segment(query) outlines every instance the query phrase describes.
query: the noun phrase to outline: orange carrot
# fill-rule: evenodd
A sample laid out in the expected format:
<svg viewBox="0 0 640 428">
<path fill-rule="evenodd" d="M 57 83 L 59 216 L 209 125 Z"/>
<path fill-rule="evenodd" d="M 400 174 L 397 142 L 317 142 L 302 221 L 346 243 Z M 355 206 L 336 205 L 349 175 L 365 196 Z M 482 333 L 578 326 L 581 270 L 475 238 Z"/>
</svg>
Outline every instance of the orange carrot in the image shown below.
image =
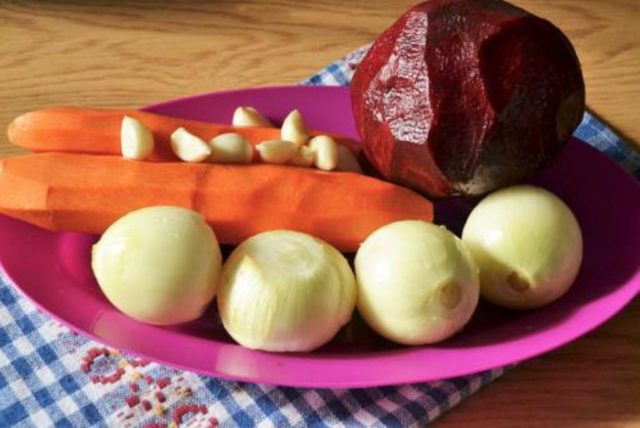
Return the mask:
<svg viewBox="0 0 640 428">
<path fill-rule="evenodd" d="M 154 151 L 148 160 L 178 161 L 170 146 L 170 136 L 177 128 L 182 127 L 203 139 L 208 140 L 222 133 L 234 132 L 243 135 L 254 145 L 265 140 L 280 139 L 280 130 L 276 128 L 250 127 L 245 128 L 228 125 L 182 119 L 134 110 L 117 109 L 113 110 L 64 107 L 38 110 L 24 114 L 15 119 L 8 127 L 9 139 L 13 144 L 35 152 L 74 152 L 79 153 L 121 155 L 120 132 L 122 119 L 126 115 L 136 118 L 145 124 L 152 132 L 156 143 Z M 357 154 L 360 150 L 359 144 L 353 140 L 314 130 L 311 135 L 332 135 L 338 143 L 348 146 Z"/>
<path fill-rule="evenodd" d="M 64 230 L 91 233 L 101 233 L 118 218 L 130 211 L 147 206 L 170 205 L 185 207 L 202 213 L 222 243 L 236 244 L 260 232 L 277 229 L 288 229 L 306 232 L 325 240 L 343 251 L 355 251 L 360 243 L 374 230 L 390 222 L 405 219 L 433 220 L 433 206 L 428 200 L 407 189 L 375 178 L 348 172 L 324 172 L 312 169 L 261 164 L 243 165 L 194 164 L 173 162 L 136 162 L 113 156 L 55 153 L 43 153 L 0 160 L 0 212 L 51 230 Z"/>
</svg>

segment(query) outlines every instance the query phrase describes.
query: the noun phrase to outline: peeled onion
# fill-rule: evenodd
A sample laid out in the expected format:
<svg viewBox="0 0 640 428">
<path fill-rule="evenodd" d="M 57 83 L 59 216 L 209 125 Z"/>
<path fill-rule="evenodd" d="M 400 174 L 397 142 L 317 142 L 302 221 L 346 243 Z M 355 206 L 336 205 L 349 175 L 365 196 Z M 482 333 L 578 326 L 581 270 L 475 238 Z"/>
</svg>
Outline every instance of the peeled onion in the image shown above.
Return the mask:
<svg viewBox="0 0 640 428">
<path fill-rule="evenodd" d="M 394 222 L 379 229 L 368 237 L 357 252 L 355 263 L 358 291 L 357 307 L 359 312 L 370 327 L 386 338 L 402 344 L 413 345 L 433 343 L 446 339 L 462 328 L 470 319 L 477 305 L 479 290 L 477 270 L 467 250 L 459 239 L 445 228 L 421 221 L 411 221 Z"/>
<path fill-rule="evenodd" d="M 221 269 L 221 253 L 214 233 L 197 212 L 181 208 L 168 206 L 156 206 L 134 211 L 120 218 L 108 228 L 93 248 L 92 267 L 98 282 L 107 299 L 122 312 L 138 320 L 148 323 L 162 325 L 178 324 L 196 319 L 201 315 L 215 296 L 217 279 Z"/>
<path fill-rule="evenodd" d="M 470 250 L 480 270 L 481 294 L 487 299 L 499 305 L 519 309 L 535 308 L 551 303 L 563 295 L 570 287 L 576 278 L 582 260 L 583 246 L 581 231 L 577 220 L 567 205 L 551 192 L 538 187 L 524 185 L 510 187 L 494 192 L 480 202 L 469 216 L 463 231 L 463 240 Z"/>
<path fill-rule="evenodd" d="M 225 329 L 238 343 L 247 348 L 271 351 L 310 351 L 328 342 L 351 317 L 355 306 L 356 292 L 355 278 L 344 256 L 337 250 L 325 242 L 304 233 L 280 230 L 261 233 L 241 243 L 232 253 L 224 265 L 220 281 L 217 300 L 219 312 Z"/>
</svg>

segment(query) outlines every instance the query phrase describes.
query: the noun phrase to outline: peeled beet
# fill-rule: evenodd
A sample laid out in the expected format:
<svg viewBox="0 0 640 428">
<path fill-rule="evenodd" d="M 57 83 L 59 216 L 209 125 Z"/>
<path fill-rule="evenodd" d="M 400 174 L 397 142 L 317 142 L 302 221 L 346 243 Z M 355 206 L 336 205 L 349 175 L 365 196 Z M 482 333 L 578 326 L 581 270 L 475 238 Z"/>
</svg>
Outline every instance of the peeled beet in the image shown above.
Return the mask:
<svg viewBox="0 0 640 428">
<path fill-rule="evenodd" d="M 378 37 L 357 69 L 352 82 L 352 101 L 356 123 L 363 142 L 365 155 L 378 172 L 387 179 L 436 197 L 480 194 L 529 178 L 558 153 L 580 122 L 584 111 L 585 90 L 579 62 L 571 44 L 561 31 L 549 22 L 512 5 L 498 0 L 431 0 L 413 7 Z"/>
</svg>

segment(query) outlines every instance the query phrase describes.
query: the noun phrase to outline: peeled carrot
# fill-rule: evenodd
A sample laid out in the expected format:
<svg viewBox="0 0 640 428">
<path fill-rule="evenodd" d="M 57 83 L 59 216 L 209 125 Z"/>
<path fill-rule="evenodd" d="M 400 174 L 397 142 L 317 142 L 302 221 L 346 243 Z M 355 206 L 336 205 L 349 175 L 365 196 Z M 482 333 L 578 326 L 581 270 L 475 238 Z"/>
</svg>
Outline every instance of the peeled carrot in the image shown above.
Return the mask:
<svg viewBox="0 0 640 428">
<path fill-rule="evenodd" d="M 312 169 L 262 164 L 242 165 L 197 164 L 166 162 L 133 162 L 114 156 L 55 153 L 43 153 L 0 160 L 0 213 L 52 230 L 101 233 L 120 216 L 138 208 L 157 205 L 171 205 L 184 207 L 200 212 L 211 226 L 222 243 L 236 244 L 260 232 L 277 229 L 288 229 L 306 232 L 325 240 L 343 251 L 355 251 L 360 243 L 374 230 L 390 222 L 406 219 L 433 220 L 433 206 L 428 200 L 407 189 L 375 178 L 348 172 L 324 172 Z"/>
<path fill-rule="evenodd" d="M 280 130 L 276 128 L 250 127 L 235 127 L 228 125 L 182 119 L 134 110 L 116 109 L 110 110 L 67 107 L 58 107 L 39 110 L 24 114 L 15 119 L 8 127 L 8 136 L 11 143 L 34 152 L 73 152 L 77 153 L 121 155 L 120 136 L 121 121 L 125 115 L 133 117 L 144 123 L 153 133 L 156 147 L 148 160 L 163 161 L 178 161 L 170 146 L 170 136 L 177 128 L 182 127 L 203 139 L 207 140 L 224 133 L 233 132 L 243 135 L 254 145 L 265 140 L 280 139 Z M 312 135 L 331 135 L 340 144 L 347 146 L 357 154 L 360 150 L 359 144 L 352 140 L 326 133 L 313 131 Z"/>
</svg>

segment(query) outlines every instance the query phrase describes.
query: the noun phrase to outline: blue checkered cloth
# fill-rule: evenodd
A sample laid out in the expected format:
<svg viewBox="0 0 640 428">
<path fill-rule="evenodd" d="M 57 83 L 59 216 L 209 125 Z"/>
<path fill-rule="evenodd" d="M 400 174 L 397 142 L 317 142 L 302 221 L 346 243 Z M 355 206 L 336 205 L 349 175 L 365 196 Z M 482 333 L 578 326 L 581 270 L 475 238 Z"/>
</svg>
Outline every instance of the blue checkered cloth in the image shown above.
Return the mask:
<svg viewBox="0 0 640 428">
<path fill-rule="evenodd" d="M 149 362 L 104 346 L 75 333 L 40 312 L 10 284 L 6 277 L 0 275 L 0 427 L 16 426 L 27 427 L 144 426 L 259 426 L 421 426 L 435 419 L 487 384 L 503 374 L 504 368 L 473 375 L 434 382 L 388 387 L 344 390 L 277 387 L 228 381 L 207 377 Z M 590 114 L 586 114 L 576 136 L 607 154 L 640 180 L 640 156 L 626 145 L 609 129 Z M 310 85 L 348 85 L 354 69 L 366 51 L 365 47 L 330 65 L 304 82 Z"/>
</svg>

